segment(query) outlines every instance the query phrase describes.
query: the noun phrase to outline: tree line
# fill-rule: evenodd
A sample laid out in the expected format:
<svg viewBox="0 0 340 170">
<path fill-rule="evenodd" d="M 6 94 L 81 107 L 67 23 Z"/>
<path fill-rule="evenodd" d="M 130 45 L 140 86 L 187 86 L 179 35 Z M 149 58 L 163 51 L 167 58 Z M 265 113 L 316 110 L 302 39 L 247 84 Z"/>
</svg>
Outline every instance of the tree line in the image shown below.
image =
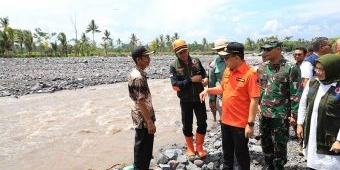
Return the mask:
<svg viewBox="0 0 340 170">
<path fill-rule="evenodd" d="M 48 32 L 44 31 L 40 28 L 35 28 L 34 31 L 10 27 L 9 21 L 9 17 L 4 17 L 0 19 L 0 57 L 46 57 L 95 56 L 124 56 L 129 55 L 132 49 L 136 46 L 141 44 L 139 39 L 133 32 L 129 38 L 129 42 L 125 43 L 119 38 L 113 39 L 109 30 L 100 30 L 95 20 L 91 20 L 78 39 L 78 31 L 76 23 L 76 20 L 72 20 L 76 37 L 69 40 L 64 32 L 57 33 L 55 32 Z M 155 51 L 157 55 L 173 55 L 171 45 L 174 40 L 180 38 L 179 33 L 174 33 L 173 35 L 165 34 L 167 35 L 162 34 L 155 38 L 148 44 L 146 44 L 150 49 Z M 214 42 L 208 42 L 207 38 L 202 38 L 201 42 L 195 41 L 193 43 L 189 43 L 190 52 L 196 54 L 214 54 L 214 50 L 210 49 L 214 46 Z M 300 39 L 292 40 L 293 36 L 287 36 L 282 40 L 284 50 L 288 52 L 294 50 L 296 46 L 309 47 L 311 43 L 309 40 Z M 260 48 L 264 43 L 266 37 L 254 40 L 248 37 L 244 43 L 245 49 L 248 53 L 258 52 Z M 101 42 L 96 42 L 94 37 L 99 35 L 101 38 Z M 92 34 L 91 39 L 88 35 L 88 33 Z M 336 37 L 332 40 L 335 41 Z"/>
</svg>

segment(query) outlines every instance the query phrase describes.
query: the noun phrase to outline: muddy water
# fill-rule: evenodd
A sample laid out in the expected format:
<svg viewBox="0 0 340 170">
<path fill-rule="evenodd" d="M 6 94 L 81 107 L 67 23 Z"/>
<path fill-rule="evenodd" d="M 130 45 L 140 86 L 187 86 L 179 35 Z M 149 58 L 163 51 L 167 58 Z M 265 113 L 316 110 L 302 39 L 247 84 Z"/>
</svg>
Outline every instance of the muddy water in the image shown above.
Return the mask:
<svg viewBox="0 0 340 170">
<path fill-rule="evenodd" d="M 133 159 L 133 148 L 134 132 L 129 110 L 130 100 L 128 96 L 127 83 L 119 83 L 117 84 L 96 86 L 78 90 L 56 92 L 52 94 L 36 94 L 24 96 L 18 98 L 8 97 L 0 98 L 0 169 L 9 169 L 14 170 L 33 169 L 37 170 L 48 169 L 87 169 L 91 168 L 98 169 L 106 169 L 117 163 L 122 163 L 131 164 Z M 153 98 L 153 101 L 156 112 L 157 120 L 156 124 L 157 128 L 154 153 L 160 148 L 173 143 L 183 143 L 181 128 L 179 106 L 179 101 L 176 95 L 172 90 L 170 86 L 169 80 L 149 80 L 149 84 Z M 211 124 L 211 115 L 209 124 Z"/>
</svg>

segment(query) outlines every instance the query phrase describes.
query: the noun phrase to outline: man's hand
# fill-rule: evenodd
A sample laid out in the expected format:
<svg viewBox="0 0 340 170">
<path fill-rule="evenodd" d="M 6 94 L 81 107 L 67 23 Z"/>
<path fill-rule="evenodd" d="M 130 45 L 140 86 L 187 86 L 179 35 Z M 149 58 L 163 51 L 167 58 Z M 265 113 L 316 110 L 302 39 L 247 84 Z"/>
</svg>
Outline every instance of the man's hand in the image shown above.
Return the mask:
<svg viewBox="0 0 340 170">
<path fill-rule="evenodd" d="M 150 134 L 154 134 L 156 131 L 156 127 L 153 121 L 149 121 L 148 123 L 147 121 L 147 127 L 149 135 Z"/>
<path fill-rule="evenodd" d="M 197 84 L 197 82 L 201 82 L 202 78 L 202 76 L 200 75 L 196 75 L 192 77 L 191 78 L 192 82 L 196 82 Z"/>
<path fill-rule="evenodd" d="M 204 89 L 199 95 L 201 103 L 203 103 L 204 102 L 207 95 L 208 95 L 207 90 L 208 89 Z"/>
<path fill-rule="evenodd" d="M 296 129 L 297 137 L 300 139 L 304 138 L 303 137 L 303 128 L 301 124 L 297 124 L 297 131 Z"/>
<path fill-rule="evenodd" d="M 245 129 L 245 137 L 247 138 L 251 138 L 253 135 L 254 131 L 254 127 L 250 127 L 248 124 Z"/>
<path fill-rule="evenodd" d="M 202 82 L 203 86 L 207 86 L 208 84 L 208 78 L 204 78 L 203 80 L 202 78 Z"/>
<path fill-rule="evenodd" d="M 340 153 L 340 142 L 339 141 L 335 141 L 332 145 L 331 149 L 330 150 L 330 151 L 334 151 L 336 153 Z"/>
<path fill-rule="evenodd" d="M 292 117 L 288 117 L 289 122 L 291 125 L 295 125 L 296 123 L 296 119 L 295 118 L 291 116 Z"/>
</svg>

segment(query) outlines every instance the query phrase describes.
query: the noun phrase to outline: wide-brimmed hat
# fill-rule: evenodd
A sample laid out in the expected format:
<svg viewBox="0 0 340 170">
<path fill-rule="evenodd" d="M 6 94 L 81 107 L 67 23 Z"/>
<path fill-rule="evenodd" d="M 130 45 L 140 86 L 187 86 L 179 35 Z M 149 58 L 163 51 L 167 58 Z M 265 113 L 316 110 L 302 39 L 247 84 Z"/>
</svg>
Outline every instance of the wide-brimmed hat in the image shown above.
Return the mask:
<svg viewBox="0 0 340 170">
<path fill-rule="evenodd" d="M 231 54 L 244 54 L 244 48 L 243 44 L 236 42 L 231 42 L 229 43 L 228 43 L 226 47 L 223 51 L 219 51 L 218 54 L 221 55 L 225 56 Z"/>
<path fill-rule="evenodd" d="M 224 48 L 227 46 L 227 40 L 223 38 L 219 38 L 221 39 L 217 39 L 214 43 L 214 48 L 211 49 L 216 50 Z"/>
</svg>

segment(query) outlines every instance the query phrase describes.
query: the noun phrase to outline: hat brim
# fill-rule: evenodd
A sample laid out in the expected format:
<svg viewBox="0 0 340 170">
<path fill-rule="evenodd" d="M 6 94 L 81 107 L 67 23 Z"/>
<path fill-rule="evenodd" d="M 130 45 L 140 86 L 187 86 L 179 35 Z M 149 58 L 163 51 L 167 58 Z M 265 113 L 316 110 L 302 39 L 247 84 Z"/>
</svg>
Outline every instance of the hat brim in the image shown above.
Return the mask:
<svg viewBox="0 0 340 170">
<path fill-rule="evenodd" d="M 233 54 L 225 51 L 219 51 L 218 54 L 222 56 L 226 56 L 230 54 Z"/>
<path fill-rule="evenodd" d="M 175 52 L 177 53 L 175 54 L 179 53 L 184 50 L 188 50 L 188 48 L 186 47 L 182 48 L 181 48 Z"/>
<path fill-rule="evenodd" d="M 223 49 L 227 47 L 225 46 L 218 46 L 211 49 L 214 50 Z"/>
<path fill-rule="evenodd" d="M 149 55 L 154 53 L 154 51 L 145 51 L 145 53 L 144 51 L 142 55 Z"/>
</svg>

